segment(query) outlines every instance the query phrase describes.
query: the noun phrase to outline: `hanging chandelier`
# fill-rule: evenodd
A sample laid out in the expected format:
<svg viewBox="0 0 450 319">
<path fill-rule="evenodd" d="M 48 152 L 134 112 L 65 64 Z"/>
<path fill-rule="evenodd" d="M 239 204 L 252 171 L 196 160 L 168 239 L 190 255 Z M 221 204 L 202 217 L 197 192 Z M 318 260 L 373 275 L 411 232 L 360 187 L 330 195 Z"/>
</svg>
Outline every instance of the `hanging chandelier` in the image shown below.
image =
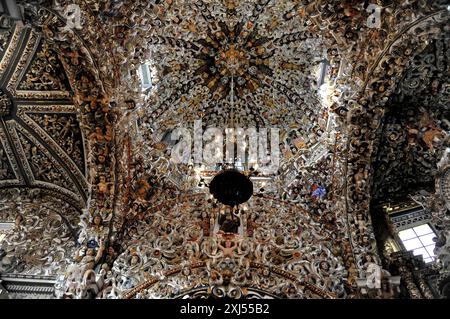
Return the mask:
<svg viewBox="0 0 450 319">
<path fill-rule="evenodd" d="M 235 169 L 228 169 L 222 171 L 215 176 L 209 185 L 210 192 L 216 200 L 223 204 L 234 207 L 245 202 L 249 200 L 253 194 L 253 184 L 249 177 Z"/>
</svg>

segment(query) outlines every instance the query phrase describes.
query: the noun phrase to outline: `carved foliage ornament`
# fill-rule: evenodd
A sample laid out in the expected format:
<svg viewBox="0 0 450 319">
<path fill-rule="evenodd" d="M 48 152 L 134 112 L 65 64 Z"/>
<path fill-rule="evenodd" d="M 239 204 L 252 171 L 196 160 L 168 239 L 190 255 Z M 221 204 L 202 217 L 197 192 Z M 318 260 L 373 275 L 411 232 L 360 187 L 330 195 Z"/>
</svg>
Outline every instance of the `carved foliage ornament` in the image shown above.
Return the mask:
<svg viewBox="0 0 450 319">
<path fill-rule="evenodd" d="M 12 103 L 9 97 L 4 91 L 0 89 L 0 116 L 5 116 L 10 114 L 12 106 Z"/>
<path fill-rule="evenodd" d="M 41 190 L 23 190 L 10 188 L 12 189 L 0 190 L 0 200 L 1 214 L 5 213 L 9 215 L 1 217 L 15 223 L 14 228 L 6 232 L 6 236 L 0 245 L 0 273 L 18 273 L 38 275 L 54 275 L 64 272 L 72 259 L 76 241 L 78 217 L 79 212 L 65 203 L 46 195 Z"/>
</svg>

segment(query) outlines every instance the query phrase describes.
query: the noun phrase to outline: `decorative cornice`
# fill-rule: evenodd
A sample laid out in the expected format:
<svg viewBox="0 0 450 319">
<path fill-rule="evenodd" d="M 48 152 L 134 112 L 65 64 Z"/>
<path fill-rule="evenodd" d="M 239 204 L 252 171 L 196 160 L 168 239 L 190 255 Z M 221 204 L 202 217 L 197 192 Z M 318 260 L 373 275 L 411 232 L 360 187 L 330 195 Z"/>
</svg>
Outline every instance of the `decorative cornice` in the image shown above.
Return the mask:
<svg viewBox="0 0 450 319">
<path fill-rule="evenodd" d="M 43 295 L 54 295 L 54 286 L 57 279 L 53 276 L 24 275 L 22 274 L 6 274 L 4 275 L 0 275 L 0 281 L 3 287 L 11 294 L 19 294 L 32 295 L 36 294 Z"/>
</svg>

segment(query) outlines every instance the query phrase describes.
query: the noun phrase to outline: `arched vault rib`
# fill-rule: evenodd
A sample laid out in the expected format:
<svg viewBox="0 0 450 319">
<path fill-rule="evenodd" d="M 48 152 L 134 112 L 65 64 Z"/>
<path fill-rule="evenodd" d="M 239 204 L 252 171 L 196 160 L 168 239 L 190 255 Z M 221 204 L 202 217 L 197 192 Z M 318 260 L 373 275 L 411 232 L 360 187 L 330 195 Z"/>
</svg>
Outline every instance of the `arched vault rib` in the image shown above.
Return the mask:
<svg viewBox="0 0 450 319">
<path fill-rule="evenodd" d="M 379 56 L 369 72 L 373 77 L 366 79 L 366 84 L 359 93 L 357 101 L 346 101 L 353 106 L 348 115 L 348 140 L 347 147 L 349 156 L 343 164 L 347 169 L 347 190 L 346 190 L 348 205 L 346 210 L 349 217 L 351 241 L 358 268 L 362 270 L 368 254 L 373 259 L 377 259 L 378 255 L 371 226 L 369 211 L 371 188 L 371 165 L 373 157 L 378 147 L 378 135 L 372 132 L 379 132 L 380 124 L 384 115 L 384 107 L 399 83 L 395 79 L 400 79 L 414 55 L 412 51 L 421 52 L 425 47 L 427 43 L 422 43 L 420 39 L 434 39 L 443 36 L 446 31 L 443 22 L 448 14 L 445 10 L 441 10 L 418 20 L 402 30 Z M 358 226 L 358 221 L 362 219 L 367 227 L 362 229 Z"/>
<path fill-rule="evenodd" d="M 1 185 L 33 188 L 40 187 L 53 194 L 60 193 L 62 197 L 73 203 L 79 208 L 84 207 L 87 197 L 87 184 L 82 172 L 85 161 L 83 139 L 81 135 L 75 133 L 80 130 L 74 109 L 70 107 L 70 88 L 65 84 L 66 78 L 65 71 L 54 51 L 49 45 L 33 28 L 18 23 L 13 27 L 14 33 L 9 42 L 6 51 L 11 53 L 3 56 L 1 64 L 5 71 L 2 75 L 2 94 L 7 97 L 10 102 L 10 108 L 5 114 L 1 114 L 3 143 L 3 149 L 7 154 L 7 165 L 11 163 L 16 176 L 16 180 L 2 180 Z M 35 105 L 35 110 L 39 109 L 45 117 L 57 116 L 59 110 L 66 105 L 64 116 L 74 116 L 73 126 L 65 128 L 66 135 L 74 135 L 63 141 L 58 140 L 58 133 L 48 135 L 45 129 L 41 127 L 24 114 L 24 110 L 34 109 L 29 105 Z M 63 124 L 58 117 L 46 122 L 52 130 L 62 129 Z M 64 143 L 72 143 L 72 148 L 66 148 Z M 78 148 L 73 144 L 78 143 Z"/>
</svg>

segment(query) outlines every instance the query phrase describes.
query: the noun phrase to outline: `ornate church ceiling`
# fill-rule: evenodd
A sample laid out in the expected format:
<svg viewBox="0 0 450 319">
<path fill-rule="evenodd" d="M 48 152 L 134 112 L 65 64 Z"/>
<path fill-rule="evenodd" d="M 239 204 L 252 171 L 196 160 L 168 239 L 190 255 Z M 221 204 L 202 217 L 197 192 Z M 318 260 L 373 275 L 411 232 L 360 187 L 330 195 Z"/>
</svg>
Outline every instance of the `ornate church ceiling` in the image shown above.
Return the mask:
<svg viewBox="0 0 450 319">
<path fill-rule="evenodd" d="M 448 140 L 448 50 L 445 41 L 426 41 L 442 38 L 447 8 L 444 2 L 407 1 L 403 3 L 382 2 L 384 15 L 380 27 L 370 27 L 367 8 L 370 2 L 344 1 L 251 0 L 169 1 L 64 1 L 53 4 L 48 1 L 17 1 L 24 7 L 24 20 L 0 31 L 0 182 L 1 220 L 16 221 L 19 232 L 10 231 L 0 250 L 2 271 L 40 274 L 39 264 L 47 275 L 58 274 L 57 297 L 147 298 L 210 294 L 231 297 L 262 295 L 295 298 L 353 298 L 357 293 L 357 283 L 372 262 L 380 263 L 369 211 L 370 199 L 389 196 L 409 186 L 432 182 L 436 164 Z M 233 215 L 209 196 L 201 168 L 171 164 L 168 132 L 181 125 L 192 129 L 193 121 L 202 119 L 204 127 L 279 127 L 282 159 L 279 171 L 255 186 L 254 197 Z M 151 66 L 153 87 L 145 92 L 139 84 L 138 67 L 145 62 Z M 80 20 L 68 28 L 72 8 L 79 8 Z M 29 243 L 42 239 L 42 248 Z M 48 251 L 53 244 L 61 249 Z"/>
<path fill-rule="evenodd" d="M 150 99 L 147 105 L 150 118 L 149 123 L 166 118 L 164 113 L 175 122 L 173 116 L 177 114 L 177 119 L 188 123 L 201 117 L 207 125 L 225 126 L 230 125 L 276 125 L 283 123 L 287 126 L 302 123 L 304 136 L 312 135 L 307 123 L 315 123 L 326 114 L 326 109 L 322 107 L 315 86 L 317 81 L 316 74 L 320 62 L 328 57 L 327 47 L 317 28 L 308 19 L 292 20 L 290 13 L 296 7 L 287 2 L 276 4 L 270 1 L 248 2 L 227 2 L 218 1 L 209 3 L 195 2 L 179 2 L 175 8 L 168 7 L 169 13 L 165 20 L 159 25 L 152 26 L 146 37 L 148 43 L 150 63 L 155 65 L 155 76 L 158 80 L 154 100 Z M 155 25 L 158 20 L 157 14 L 150 14 L 149 18 Z"/>
<path fill-rule="evenodd" d="M 139 120 L 144 140 L 158 142 L 167 131 L 180 126 L 191 128 L 195 120 L 202 120 L 203 128 L 211 127 L 228 128 L 241 127 L 278 128 L 281 132 L 282 171 L 287 175 L 292 175 L 288 171 L 294 160 L 308 167 L 313 158 L 325 156 L 327 146 L 318 146 L 330 136 L 325 132 L 331 129 L 328 92 L 320 92 L 319 73 L 325 71 L 324 80 L 328 85 L 335 79 L 340 62 L 334 39 L 323 34 L 319 27 L 294 3 L 288 1 L 278 2 L 265 1 L 245 2 L 228 1 L 198 2 L 179 1 L 171 4 L 149 5 L 142 18 L 137 21 L 145 31 L 141 38 L 146 44 L 144 59 L 154 72 L 153 76 L 154 86 L 148 93 L 139 114 L 142 114 Z M 151 150 L 141 150 L 149 158 L 148 152 L 153 152 L 154 147 L 150 144 Z M 187 169 L 173 174 L 186 175 Z M 289 178 L 280 182 L 286 184 L 293 181 Z M 327 69 L 320 70 L 325 60 Z M 186 188 L 179 179 L 176 184 Z"/>
</svg>

